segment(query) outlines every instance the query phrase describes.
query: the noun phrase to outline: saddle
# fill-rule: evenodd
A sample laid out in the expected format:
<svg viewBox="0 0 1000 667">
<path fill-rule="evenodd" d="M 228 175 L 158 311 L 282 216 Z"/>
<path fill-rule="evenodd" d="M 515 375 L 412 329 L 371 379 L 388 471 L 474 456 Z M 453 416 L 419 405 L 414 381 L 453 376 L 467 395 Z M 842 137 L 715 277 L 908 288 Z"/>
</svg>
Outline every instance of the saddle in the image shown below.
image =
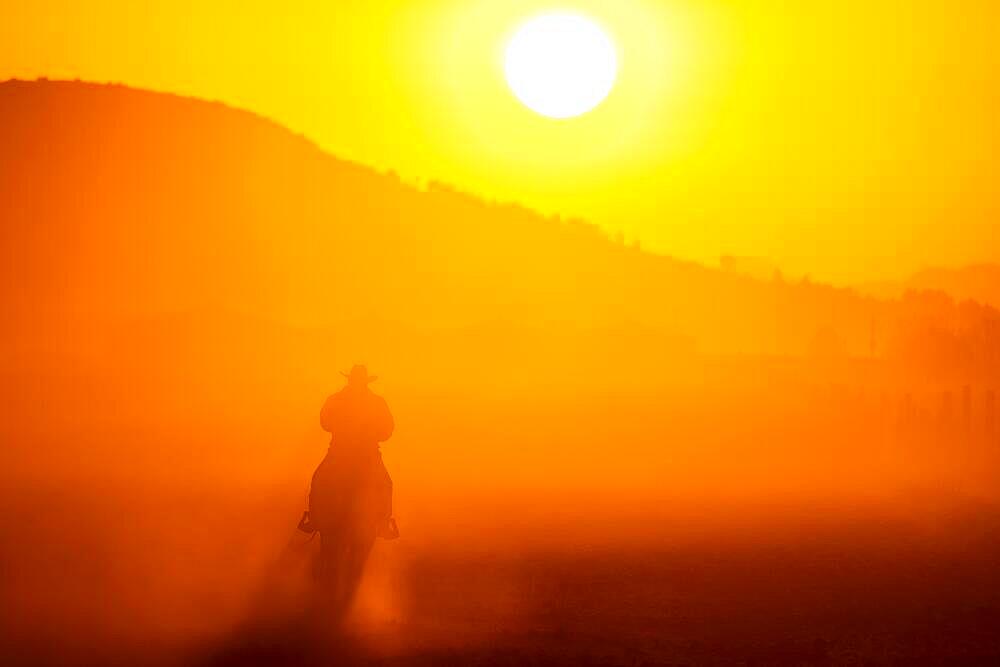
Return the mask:
<svg viewBox="0 0 1000 667">
<path fill-rule="evenodd" d="M 400 533 L 395 518 L 391 517 L 385 520 L 380 521 L 376 529 L 376 536 L 382 539 L 389 540 L 394 540 L 400 538 Z M 317 530 L 316 526 L 311 522 L 310 513 L 307 509 L 303 514 L 297 526 L 298 530 L 307 534 L 314 534 Z"/>
</svg>

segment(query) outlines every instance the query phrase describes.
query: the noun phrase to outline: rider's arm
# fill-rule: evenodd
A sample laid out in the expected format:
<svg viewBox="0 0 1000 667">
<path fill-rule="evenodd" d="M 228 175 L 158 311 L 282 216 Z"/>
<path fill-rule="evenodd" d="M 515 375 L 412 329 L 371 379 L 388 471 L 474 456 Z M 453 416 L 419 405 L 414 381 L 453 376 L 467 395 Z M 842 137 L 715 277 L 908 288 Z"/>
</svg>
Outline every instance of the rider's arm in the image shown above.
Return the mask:
<svg viewBox="0 0 1000 667">
<path fill-rule="evenodd" d="M 376 437 L 377 442 L 384 442 L 390 438 L 394 430 L 394 420 L 384 399 L 380 398 L 379 413 L 375 423 Z"/>
<path fill-rule="evenodd" d="M 328 432 L 332 432 L 334 425 L 334 413 L 335 403 L 334 396 L 330 396 L 326 401 L 323 406 L 320 413 L 320 424 L 323 430 Z"/>
</svg>

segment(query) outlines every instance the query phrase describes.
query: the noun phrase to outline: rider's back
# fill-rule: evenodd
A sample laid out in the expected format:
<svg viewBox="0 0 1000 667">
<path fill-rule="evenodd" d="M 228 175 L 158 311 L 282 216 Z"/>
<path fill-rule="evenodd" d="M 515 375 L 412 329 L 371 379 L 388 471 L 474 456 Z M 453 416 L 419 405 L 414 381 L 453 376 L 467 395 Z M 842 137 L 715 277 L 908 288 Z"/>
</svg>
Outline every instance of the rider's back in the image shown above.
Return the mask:
<svg viewBox="0 0 1000 667">
<path fill-rule="evenodd" d="M 320 419 L 322 428 L 331 434 L 331 446 L 346 447 L 377 448 L 378 444 L 388 439 L 393 432 L 394 422 L 385 400 L 366 387 L 361 388 L 348 386 L 328 398 L 321 411 Z"/>
</svg>

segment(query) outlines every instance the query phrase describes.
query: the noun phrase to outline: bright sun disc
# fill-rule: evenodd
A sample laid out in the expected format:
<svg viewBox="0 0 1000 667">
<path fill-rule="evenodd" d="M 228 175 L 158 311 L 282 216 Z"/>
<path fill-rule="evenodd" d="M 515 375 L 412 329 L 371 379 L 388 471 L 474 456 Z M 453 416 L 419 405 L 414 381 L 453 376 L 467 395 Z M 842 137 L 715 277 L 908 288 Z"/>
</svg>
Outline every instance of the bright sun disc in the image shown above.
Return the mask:
<svg viewBox="0 0 1000 667">
<path fill-rule="evenodd" d="M 529 21 L 516 32 L 506 48 L 504 65 L 507 82 L 516 97 L 529 108 L 547 117 L 561 119 L 574 117 L 590 111 L 606 98 L 614 85 L 618 67 L 614 44 L 595 22 L 576 14 L 558 13 L 544 15 Z"/>
</svg>

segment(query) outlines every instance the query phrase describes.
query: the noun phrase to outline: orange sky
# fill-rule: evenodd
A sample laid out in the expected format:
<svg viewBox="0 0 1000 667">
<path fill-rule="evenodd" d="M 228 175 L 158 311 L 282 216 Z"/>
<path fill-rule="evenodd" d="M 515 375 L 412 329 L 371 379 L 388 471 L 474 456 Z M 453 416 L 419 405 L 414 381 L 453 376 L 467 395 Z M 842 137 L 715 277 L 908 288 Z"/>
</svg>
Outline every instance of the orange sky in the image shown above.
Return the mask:
<svg viewBox="0 0 1000 667">
<path fill-rule="evenodd" d="M 922 265 L 1000 261 L 1000 244 L 995 243 L 997 126 L 994 117 L 1000 81 L 1000 54 L 993 45 L 999 10 L 994 3 L 868 0 L 816 1 L 580 0 L 555 4 L 531 0 L 435 0 L 340 2 L 293 0 L 279 5 L 253 0 L 163 2 L 39 0 L 8 5 L 0 29 L 0 79 L 46 77 L 109 81 L 223 101 L 268 116 L 341 156 L 400 173 L 412 180 L 440 179 L 491 197 L 519 200 L 543 211 L 585 216 L 665 254 L 711 262 L 724 253 L 766 258 L 787 271 L 840 282 L 899 277 Z M 618 86 L 598 110 L 573 121 L 549 121 L 522 108 L 507 91 L 499 61 L 505 39 L 526 17 L 554 7 L 584 10 L 609 30 L 622 54 Z"/>
</svg>

